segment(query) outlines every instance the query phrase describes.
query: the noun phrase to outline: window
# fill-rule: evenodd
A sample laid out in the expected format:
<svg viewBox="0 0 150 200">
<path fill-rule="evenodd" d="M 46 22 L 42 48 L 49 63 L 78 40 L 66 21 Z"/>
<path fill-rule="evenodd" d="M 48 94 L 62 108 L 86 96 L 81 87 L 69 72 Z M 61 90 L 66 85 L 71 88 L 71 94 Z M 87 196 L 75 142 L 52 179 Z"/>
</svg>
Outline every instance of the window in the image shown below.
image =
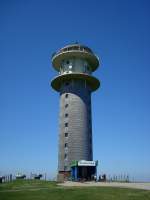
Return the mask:
<svg viewBox="0 0 150 200">
<path fill-rule="evenodd" d="M 68 86 L 69 84 L 69 82 L 65 82 L 65 85 Z M 67 71 L 66 73 L 68 73 Z"/>
<path fill-rule="evenodd" d="M 64 171 L 66 171 L 67 170 L 67 166 L 64 166 Z"/>
<path fill-rule="evenodd" d="M 83 70 L 84 74 L 85 73 L 87 68 L 87 64 L 85 64 Z"/>
<path fill-rule="evenodd" d="M 65 108 L 69 107 L 68 106 L 68 104 L 65 104 Z"/>
<path fill-rule="evenodd" d="M 65 94 L 65 98 L 68 98 L 68 94 Z"/>
<path fill-rule="evenodd" d="M 68 123 L 65 123 L 65 127 L 68 127 Z"/>
<path fill-rule="evenodd" d="M 64 147 L 65 145 L 65 148 L 68 147 L 68 143 L 65 143 Z"/>
<path fill-rule="evenodd" d="M 68 133 L 65 133 L 65 137 L 68 137 Z"/>
<path fill-rule="evenodd" d="M 90 67 L 88 65 L 87 70 L 90 71 Z"/>
<path fill-rule="evenodd" d="M 69 64 L 70 63 L 68 59 L 66 62 L 66 64 Z"/>
<path fill-rule="evenodd" d="M 68 117 L 68 113 L 65 113 L 65 117 L 67 118 Z"/>
<path fill-rule="evenodd" d="M 64 157 L 66 160 L 67 158 L 67 154 L 65 152 Z"/>
</svg>

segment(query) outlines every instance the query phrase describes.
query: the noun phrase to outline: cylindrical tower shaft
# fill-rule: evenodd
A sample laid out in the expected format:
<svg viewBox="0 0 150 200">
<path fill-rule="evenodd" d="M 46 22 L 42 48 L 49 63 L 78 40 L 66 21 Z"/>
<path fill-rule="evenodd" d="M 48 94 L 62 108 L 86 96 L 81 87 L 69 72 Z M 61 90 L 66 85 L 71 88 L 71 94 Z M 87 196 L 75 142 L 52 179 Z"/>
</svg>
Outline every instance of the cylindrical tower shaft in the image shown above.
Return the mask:
<svg viewBox="0 0 150 200">
<path fill-rule="evenodd" d="M 76 80 L 72 79 L 71 81 L 64 82 L 64 83 L 61 88 L 60 95 L 60 124 L 59 147 L 59 159 L 58 164 L 59 162 L 58 169 L 59 171 L 70 170 L 70 165 L 73 160 L 92 160 L 93 158 L 92 145 L 92 134 L 91 111 L 91 90 L 84 80 Z"/>
<path fill-rule="evenodd" d="M 88 47 L 78 44 L 72 44 L 74 45 L 69 45 L 61 49 L 57 52 L 53 54 L 52 59 L 52 63 L 54 68 L 59 71 L 59 75 L 52 80 L 51 84 L 54 89 L 60 93 L 60 102 L 59 141 L 58 169 L 58 173 L 66 173 L 70 171 L 70 165 L 72 161 L 77 160 L 93 160 L 92 137 L 92 128 L 91 105 L 91 93 L 99 88 L 100 83 L 98 79 L 92 76 L 92 72 L 96 70 L 99 65 L 99 60 L 97 56 Z"/>
</svg>

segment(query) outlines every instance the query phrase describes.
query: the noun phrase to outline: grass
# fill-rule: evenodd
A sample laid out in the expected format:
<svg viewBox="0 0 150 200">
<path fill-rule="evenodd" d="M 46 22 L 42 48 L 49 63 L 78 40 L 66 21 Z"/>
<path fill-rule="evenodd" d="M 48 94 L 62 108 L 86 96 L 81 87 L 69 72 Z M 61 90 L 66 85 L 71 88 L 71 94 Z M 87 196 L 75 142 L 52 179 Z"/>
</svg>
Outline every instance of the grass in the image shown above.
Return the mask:
<svg viewBox="0 0 150 200">
<path fill-rule="evenodd" d="M 0 200 L 86 200 L 139 200 L 150 200 L 150 191 L 131 189 L 122 188 L 102 187 L 82 187 L 84 188 L 78 187 L 62 187 L 58 186 L 55 182 L 42 181 L 36 180 L 17 180 L 10 183 L 8 183 L 0 184 Z"/>
</svg>

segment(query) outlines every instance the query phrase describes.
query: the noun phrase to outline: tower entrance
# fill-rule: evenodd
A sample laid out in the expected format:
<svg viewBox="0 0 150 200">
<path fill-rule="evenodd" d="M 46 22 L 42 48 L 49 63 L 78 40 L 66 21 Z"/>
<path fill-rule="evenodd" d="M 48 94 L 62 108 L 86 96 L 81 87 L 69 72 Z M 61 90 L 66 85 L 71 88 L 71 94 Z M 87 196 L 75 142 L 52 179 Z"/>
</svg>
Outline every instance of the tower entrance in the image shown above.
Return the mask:
<svg viewBox="0 0 150 200">
<path fill-rule="evenodd" d="M 75 162 L 74 160 L 71 166 L 71 176 L 72 180 L 79 181 L 89 181 L 94 179 L 94 176 L 98 175 L 97 174 L 97 169 L 98 161 L 90 161 L 80 160 L 82 161 L 77 161 Z"/>
</svg>

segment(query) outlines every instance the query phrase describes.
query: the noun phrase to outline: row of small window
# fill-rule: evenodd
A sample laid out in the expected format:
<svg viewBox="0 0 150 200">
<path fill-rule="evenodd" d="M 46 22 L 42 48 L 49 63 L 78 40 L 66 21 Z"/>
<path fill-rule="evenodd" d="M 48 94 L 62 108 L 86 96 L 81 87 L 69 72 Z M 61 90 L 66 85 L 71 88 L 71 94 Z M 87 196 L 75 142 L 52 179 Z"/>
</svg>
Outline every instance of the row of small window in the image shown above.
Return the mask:
<svg viewBox="0 0 150 200">
<path fill-rule="evenodd" d="M 67 160 L 68 156 L 66 152 L 64 155 L 64 159 Z M 64 145 L 65 149 L 68 148 L 68 143 L 65 143 Z M 66 139 L 67 137 L 68 139 L 68 134 L 66 131 L 64 134 Z M 65 113 L 65 118 L 66 118 L 70 115 L 68 113 Z M 70 94 L 65 94 L 65 98 L 67 99 L 69 95 Z M 66 82 L 65 85 L 68 86 L 69 84 L 69 82 Z M 68 123 L 65 123 L 65 127 L 68 127 Z M 67 170 L 67 166 L 64 166 L 64 170 Z M 65 108 L 69 107 L 68 106 L 68 104 L 65 104 Z"/>
<path fill-rule="evenodd" d="M 71 62 L 68 60 L 64 61 L 66 60 L 62 60 L 62 64 L 63 63 L 69 64 Z"/>
<path fill-rule="evenodd" d="M 76 70 L 76 66 L 74 66 L 74 64 L 68 60 L 65 62 L 63 60 L 62 66 L 61 67 L 63 71 L 64 69 L 64 71 L 68 69 L 68 68 L 71 69 L 75 67 Z M 83 72 L 86 72 L 86 70 L 90 71 L 91 69 L 86 62 L 83 66 Z"/>
</svg>

